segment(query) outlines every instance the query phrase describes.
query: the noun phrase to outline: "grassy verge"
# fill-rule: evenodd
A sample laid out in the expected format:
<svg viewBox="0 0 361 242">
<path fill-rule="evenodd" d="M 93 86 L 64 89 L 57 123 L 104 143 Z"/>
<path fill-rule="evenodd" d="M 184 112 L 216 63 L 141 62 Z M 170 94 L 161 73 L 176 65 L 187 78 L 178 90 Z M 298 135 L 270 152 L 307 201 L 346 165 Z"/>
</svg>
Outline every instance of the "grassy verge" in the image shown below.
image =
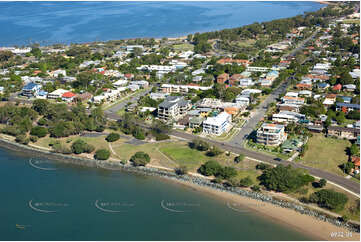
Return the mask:
<svg viewBox="0 0 361 242">
<path fill-rule="evenodd" d="M 348 161 L 348 156 L 346 152 L 347 147 L 350 147 L 351 145 L 350 141 L 346 140 L 332 138 L 326 137 L 322 134 L 315 134 L 308 140 L 308 149 L 305 154 L 303 158 L 301 158 L 300 162 L 305 165 L 312 167 L 318 168 L 324 170 L 334 173 L 338 175 L 345 176 L 344 172 L 338 166 Z"/>
</svg>

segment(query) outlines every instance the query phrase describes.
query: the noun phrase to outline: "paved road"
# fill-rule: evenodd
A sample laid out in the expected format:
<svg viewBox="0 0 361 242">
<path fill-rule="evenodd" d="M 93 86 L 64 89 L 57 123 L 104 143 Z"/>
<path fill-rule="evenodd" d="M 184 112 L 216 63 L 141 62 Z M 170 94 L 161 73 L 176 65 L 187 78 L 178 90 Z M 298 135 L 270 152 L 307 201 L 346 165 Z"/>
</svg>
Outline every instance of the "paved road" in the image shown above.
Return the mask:
<svg viewBox="0 0 361 242">
<path fill-rule="evenodd" d="M 288 83 L 289 82 L 285 82 L 282 84 L 269 95 L 257 108 L 253 113 L 252 111 L 252 116 L 249 118 L 247 122 L 243 127 L 238 134 L 234 136 L 231 140 L 226 143 L 228 143 L 232 145 L 238 145 L 243 147 L 244 143 L 246 140 L 249 134 L 255 129 L 258 122 L 262 120 L 265 114 L 270 103 L 275 102 L 279 95 L 285 91 L 287 87 Z"/>
<path fill-rule="evenodd" d="M 271 163 L 276 165 L 279 164 L 290 165 L 297 168 L 301 168 L 307 170 L 311 175 L 323 178 L 329 181 L 339 185 L 355 193 L 360 194 L 360 184 L 355 181 L 347 179 L 341 176 L 330 173 L 326 171 L 302 165 L 302 164 L 287 161 L 278 159 L 273 156 L 266 154 L 246 149 L 242 147 L 216 141 L 206 138 L 202 138 L 202 139 L 223 149 L 239 154 L 241 153 L 248 157 L 261 161 Z M 178 137 L 188 140 L 192 140 L 198 138 L 199 140 L 199 136 L 194 135 L 182 132 L 173 130 L 171 135 Z"/>
<path fill-rule="evenodd" d="M 253 131 L 256 127 L 257 123 L 263 119 L 268 107 L 270 103 L 275 102 L 281 93 L 285 92 L 286 89 L 291 78 L 284 82 L 269 95 L 259 106 L 256 110 L 252 112 L 252 116 L 250 118 L 238 134 L 231 139 L 231 140 L 227 142 L 231 145 L 238 145 L 243 147 L 244 143 L 248 137 Z M 288 56 L 295 56 L 296 52 L 304 48 L 305 44 L 309 41 L 316 35 L 318 31 L 315 31 L 312 35 L 307 38 L 300 43 L 299 43 L 298 47 L 294 49 L 288 54 L 283 56 L 285 58 Z M 308 59 L 306 59 L 302 62 L 304 62 Z"/>
<path fill-rule="evenodd" d="M 119 115 L 117 115 L 117 112 L 125 107 L 129 102 L 134 103 L 138 101 L 140 97 L 147 95 L 151 90 L 152 88 L 150 87 L 146 89 L 145 89 L 131 97 L 130 99 L 127 99 L 122 102 L 119 103 L 104 111 L 105 115 L 110 119 L 114 119 L 115 120 L 119 119 Z"/>
</svg>

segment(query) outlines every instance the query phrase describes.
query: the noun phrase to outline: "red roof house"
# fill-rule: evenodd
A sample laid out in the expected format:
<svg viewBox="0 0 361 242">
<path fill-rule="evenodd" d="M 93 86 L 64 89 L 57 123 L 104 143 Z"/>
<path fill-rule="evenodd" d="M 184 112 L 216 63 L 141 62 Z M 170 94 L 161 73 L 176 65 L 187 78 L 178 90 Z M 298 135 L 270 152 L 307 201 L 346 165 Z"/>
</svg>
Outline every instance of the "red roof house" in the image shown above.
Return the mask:
<svg viewBox="0 0 361 242">
<path fill-rule="evenodd" d="M 342 89 L 342 85 L 340 84 L 338 84 L 334 86 L 333 89 L 335 91 L 340 91 Z"/>
</svg>

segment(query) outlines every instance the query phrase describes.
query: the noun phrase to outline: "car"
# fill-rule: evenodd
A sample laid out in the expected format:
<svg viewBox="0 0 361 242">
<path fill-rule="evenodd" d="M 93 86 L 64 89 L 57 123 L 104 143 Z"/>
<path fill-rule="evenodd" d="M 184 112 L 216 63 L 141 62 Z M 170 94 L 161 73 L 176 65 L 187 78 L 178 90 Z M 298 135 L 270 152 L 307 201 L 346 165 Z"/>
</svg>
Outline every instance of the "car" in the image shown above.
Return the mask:
<svg viewBox="0 0 361 242">
<path fill-rule="evenodd" d="M 282 160 L 283 159 L 276 157 L 278 158 L 274 158 L 275 161 L 277 161 L 281 162 Z"/>
</svg>

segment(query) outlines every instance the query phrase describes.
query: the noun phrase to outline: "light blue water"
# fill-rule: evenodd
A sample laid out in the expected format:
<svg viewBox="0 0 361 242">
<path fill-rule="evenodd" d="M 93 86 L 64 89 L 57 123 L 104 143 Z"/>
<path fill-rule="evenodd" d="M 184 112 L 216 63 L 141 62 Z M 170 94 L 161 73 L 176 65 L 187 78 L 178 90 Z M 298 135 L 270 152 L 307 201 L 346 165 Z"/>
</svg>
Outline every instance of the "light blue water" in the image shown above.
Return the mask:
<svg viewBox="0 0 361 242">
<path fill-rule="evenodd" d="M 252 211 L 231 203 L 232 210 L 225 202 L 194 190 L 171 182 L 154 177 L 149 177 L 122 172 L 85 168 L 73 165 L 41 163 L 44 159 L 33 160 L 32 164 L 46 168 L 54 167 L 58 170 L 48 171 L 34 168 L 29 162 L 30 156 L 0 148 L 0 240 L 157 240 L 312 240 L 308 235 L 304 235 L 259 216 Z M 104 211 L 94 206 L 97 199 L 99 208 L 120 212 Z M 54 211 L 49 214 L 39 210 Z"/>
<path fill-rule="evenodd" d="M 225 28 L 237 27 L 248 24 L 293 16 L 320 9 L 324 5 L 314 2 L 0 2 L 0 46 L 19 45 L 26 45 L 33 42 L 44 44 L 79 42 L 89 42 L 99 40 L 112 40 L 125 38 L 148 37 L 167 37 L 182 36 L 190 33 L 224 29 Z"/>
</svg>

